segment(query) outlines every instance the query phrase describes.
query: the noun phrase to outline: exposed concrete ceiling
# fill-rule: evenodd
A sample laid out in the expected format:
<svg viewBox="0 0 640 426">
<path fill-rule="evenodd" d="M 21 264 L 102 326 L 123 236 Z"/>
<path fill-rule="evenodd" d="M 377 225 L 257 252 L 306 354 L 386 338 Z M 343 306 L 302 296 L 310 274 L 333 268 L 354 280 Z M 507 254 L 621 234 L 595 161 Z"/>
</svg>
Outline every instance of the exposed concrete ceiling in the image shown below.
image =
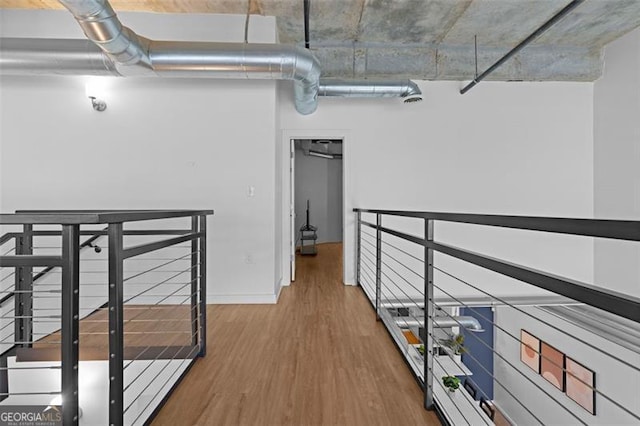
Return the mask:
<svg viewBox="0 0 640 426">
<path fill-rule="evenodd" d="M 356 78 L 408 78 L 432 80 L 464 80 L 473 78 L 475 71 L 474 36 L 478 36 L 478 71 L 483 71 L 567 4 L 570 0 L 311 0 L 310 15 L 310 36 L 311 48 L 321 62 L 323 77 Z M 602 74 L 603 46 L 640 25 L 640 0 L 587 0 L 528 47 L 506 63 L 488 78 L 496 80 L 528 80 L 593 81 Z M 280 42 L 304 44 L 303 0 L 110 0 L 115 11 L 150 11 L 164 13 L 211 13 L 256 14 L 276 16 Z M 0 0 L 0 8 L 62 8 L 56 0 Z"/>
</svg>

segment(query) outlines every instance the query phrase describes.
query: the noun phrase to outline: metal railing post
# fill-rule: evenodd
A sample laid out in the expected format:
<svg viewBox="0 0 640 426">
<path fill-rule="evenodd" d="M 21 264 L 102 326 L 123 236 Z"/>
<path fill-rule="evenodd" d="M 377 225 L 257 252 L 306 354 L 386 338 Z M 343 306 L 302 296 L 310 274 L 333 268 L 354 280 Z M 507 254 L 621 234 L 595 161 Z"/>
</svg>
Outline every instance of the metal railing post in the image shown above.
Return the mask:
<svg viewBox="0 0 640 426">
<path fill-rule="evenodd" d="M 206 256 L 207 234 L 206 215 L 201 215 L 199 219 L 199 231 L 203 233 L 203 237 L 200 237 L 199 246 L 199 258 L 200 262 L 199 266 L 200 300 L 200 317 L 199 321 L 200 331 L 200 351 L 198 355 L 203 358 L 206 354 L 207 318 L 207 272 L 206 267 L 207 261 Z"/>
<path fill-rule="evenodd" d="M 15 327 L 15 342 L 21 342 L 18 346 L 25 347 L 30 347 L 32 342 L 33 292 L 33 268 L 29 266 L 16 267 L 15 280 L 15 295 L 14 299 L 16 320 L 14 325 Z M 15 240 L 15 251 L 16 255 L 29 255 L 33 254 L 33 225 L 25 224 L 23 227 L 23 233 Z"/>
<path fill-rule="evenodd" d="M 110 223 L 108 229 L 108 246 L 109 256 L 108 261 L 109 295 L 108 299 L 109 317 L 109 426 L 123 426 L 124 422 L 123 371 L 123 359 L 124 343 L 123 320 L 124 313 L 123 300 L 123 268 L 124 264 L 123 251 L 123 223 Z"/>
<path fill-rule="evenodd" d="M 361 286 L 360 282 L 361 266 L 361 213 L 359 210 L 356 214 L 356 285 Z"/>
<path fill-rule="evenodd" d="M 14 282 L 14 288 L 16 292 L 14 298 L 14 309 L 16 317 L 14 323 L 14 342 L 23 342 L 24 321 L 23 314 L 23 293 L 21 292 L 23 289 L 23 281 L 24 267 L 18 266 L 15 267 Z M 20 235 L 15 237 L 15 255 L 23 255 L 24 248 L 23 250 L 24 235 Z"/>
<path fill-rule="evenodd" d="M 198 345 L 201 339 L 200 332 L 200 325 L 198 324 L 199 316 L 198 312 L 199 306 L 198 291 L 199 287 L 199 283 L 198 279 L 199 275 L 198 238 L 194 238 L 191 242 L 191 296 L 190 303 L 191 333 L 192 338 L 191 341 L 192 346 Z M 191 232 L 194 234 L 198 233 L 199 225 L 199 216 L 191 216 Z"/>
<path fill-rule="evenodd" d="M 3 401 L 9 397 L 8 374 L 8 369 L 7 356 L 0 356 L 0 402 Z"/>
<path fill-rule="evenodd" d="M 376 217 L 376 298 L 375 302 L 376 312 L 376 316 L 377 320 L 380 320 L 381 289 L 381 249 L 382 251 L 381 242 L 381 237 L 382 233 L 381 229 L 382 223 L 381 214 L 377 214 Z"/>
<path fill-rule="evenodd" d="M 62 374 L 61 380 L 63 424 L 66 426 L 79 425 L 78 402 L 79 397 L 78 390 L 79 348 L 79 301 L 80 259 L 79 248 L 80 226 L 76 225 L 64 225 L 62 231 L 62 287 L 61 346 Z"/>
<path fill-rule="evenodd" d="M 425 278 L 424 287 L 425 285 L 424 314 L 425 336 L 424 377 L 424 405 L 425 409 L 430 410 L 434 408 L 433 389 L 433 373 L 434 341 L 433 337 L 434 295 L 433 262 L 433 250 L 426 245 L 424 246 L 424 265 L 425 269 L 424 274 Z M 425 238 L 426 242 L 433 241 L 434 237 L 434 221 L 430 219 L 425 219 Z"/>
</svg>

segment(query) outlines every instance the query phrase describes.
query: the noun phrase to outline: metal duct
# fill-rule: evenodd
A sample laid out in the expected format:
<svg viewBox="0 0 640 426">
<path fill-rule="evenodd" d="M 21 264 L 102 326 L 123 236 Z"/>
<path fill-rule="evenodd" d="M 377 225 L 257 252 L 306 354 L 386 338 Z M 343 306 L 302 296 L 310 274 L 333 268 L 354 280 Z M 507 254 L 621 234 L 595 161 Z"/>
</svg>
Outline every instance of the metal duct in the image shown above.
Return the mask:
<svg viewBox="0 0 640 426">
<path fill-rule="evenodd" d="M 148 50 L 147 46 L 148 40 L 139 36 L 133 31 L 122 25 L 113 9 L 107 0 L 59 0 L 59 2 L 71 12 L 80 25 L 88 39 L 93 42 L 118 64 L 127 65 L 135 65 L 134 72 L 144 69 L 149 70 Z"/>
<path fill-rule="evenodd" d="M 139 36 L 121 24 L 107 0 L 59 0 L 65 7 L 70 10 L 89 39 L 105 53 L 90 47 L 86 41 L 74 40 L 27 39 L 3 39 L 0 70 L 4 74 L 141 75 L 171 77 L 189 77 L 294 80 L 295 102 L 296 110 L 302 114 L 311 114 L 316 110 L 320 72 L 319 62 L 309 51 L 295 46 L 262 44 L 152 41 Z"/>
<path fill-rule="evenodd" d="M 87 40 L 51 39 L 7 38 L 1 38 L 0 70 L 2 74 L 17 75 L 86 75 L 109 76 L 120 76 L 115 63 L 94 44 Z"/>
<path fill-rule="evenodd" d="M 434 327 L 442 328 L 449 327 L 463 327 L 469 331 L 480 332 L 484 331 L 484 330 L 479 322 L 475 317 L 469 316 L 457 316 L 453 317 L 440 317 L 434 318 Z"/>
<path fill-rule="evenodd" d="M 417 84 L 410 80 L 398 81 L 354 81 L 344 80 L 320 79 L 319 96 L 340 97 L 398 97 L 403 98 L 406 103 L 422 100 L 422 93 Z"/>
<path fill-rule="evenodd" d="M 455 317 L 437 317 L 433 319 L 433 326 L 437 328 L 458 327 L 464 327 L 466 330 L 474 332 L 482 332 L 484 330 L 477 319 L 471 316 L 457 316 Z M 424 327 L 424 320 L 411 317 L 392 317 L 398 326 L 405 327 L 409 327 L 413 326 L 418 327 Z"/>
<path fill-rule="evenodd" d="M 149 52 L 152 66 L 157 74 L 164 77 L 198 77 L 294 80 L 295 104 L 296 110 L 302 114 L 311 114 L 316 110 L 320 72 L 319 62 L 309 51 L 299 47 L 288 45 L 264 44 L 254 44 L 152 41 Z"/>
<path fill-rule="evenodd" d="M 230 43 L 153 41 L 140 36 L 130 29 L 123 26 L 107 0 L 59 0 L 74 16 L 90 41 L 80 40 L 3 38 L 1 43 L 0 74 L 30 75 L 28 74 L 138 76 L 268 79 L 294 80 L 295 109 L 304 116 L 317 110 L 317 96 L 362 97 L 401 97 L 405 103 L 422 100 L 421 91 L 415 83 L 409 80 L 401 81 L 358 81 L 324 80 L 320 83 L 320 64 L 309 50 L 290 45 Z"/>
</svg>

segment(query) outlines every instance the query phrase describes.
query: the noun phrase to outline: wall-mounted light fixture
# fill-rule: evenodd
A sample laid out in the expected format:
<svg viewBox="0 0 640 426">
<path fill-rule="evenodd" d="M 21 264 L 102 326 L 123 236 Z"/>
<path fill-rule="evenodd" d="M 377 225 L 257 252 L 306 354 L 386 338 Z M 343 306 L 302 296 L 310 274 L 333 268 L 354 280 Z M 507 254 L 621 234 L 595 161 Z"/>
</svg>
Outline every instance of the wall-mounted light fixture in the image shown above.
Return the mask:
<svg viewBox="0 0 640 426">
<path fill-rule="evenodd" d="M 106 102 L 100 99 L 98 99 L 94 96 L 88 96 L 91 101 L 93 109 L 100 112 L 106 110 L 107 106 Z"/>
<path fill-rule="evenodd" d="M 110 79 L 103 77 L 91 77 L 85 81 L 85 92 L 86 96 L 90 99 L 93 109 L 100 112 L 105 111 L 107 107 L 106 100 L 105 102 L 106 87 Z"/>
</svg>

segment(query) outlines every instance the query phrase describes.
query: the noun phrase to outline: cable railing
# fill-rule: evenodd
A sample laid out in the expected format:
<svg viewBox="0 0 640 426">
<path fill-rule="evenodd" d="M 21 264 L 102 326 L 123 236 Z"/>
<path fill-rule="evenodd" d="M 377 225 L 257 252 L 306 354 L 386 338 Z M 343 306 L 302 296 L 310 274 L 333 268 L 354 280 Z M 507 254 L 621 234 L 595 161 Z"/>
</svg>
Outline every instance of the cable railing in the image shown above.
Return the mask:
<svg viewBox="0 0 640 426">
<path fill-rule="evenodd" d="M 27 211 L 0 215 L 2 229 L 10 229 L 0 239 L 0 412 L 5 407 L 15 413 L 37 413 L 41 418 L 67 425 L 146 425 L 155 415 L 198 357 L 206 354 L 206 217 L 213 211 L 167 211 Z"/>
<path fill-rule="evenodd" d="M 640 240 L 640 221 L 628 221 L 548 218 L 356 209 L 357 280 L 424 392 L 424 408 L 435 409 L 445 422 L 456 425 L 557 424 L 640 424 L 637 384 L 640 380 L 640 300 L 634 295 L 621 293 L 588 280 L 577 279 L 593 272 L 595 239 L 618 240 L 637 245 Z M 545 244 L 553 244 L 553 254 L 545 253 Z M 592 256 L 583 259 L 576 252 Z M 564 247 L 562 237 L 570 240 Z"/>
</svg>

